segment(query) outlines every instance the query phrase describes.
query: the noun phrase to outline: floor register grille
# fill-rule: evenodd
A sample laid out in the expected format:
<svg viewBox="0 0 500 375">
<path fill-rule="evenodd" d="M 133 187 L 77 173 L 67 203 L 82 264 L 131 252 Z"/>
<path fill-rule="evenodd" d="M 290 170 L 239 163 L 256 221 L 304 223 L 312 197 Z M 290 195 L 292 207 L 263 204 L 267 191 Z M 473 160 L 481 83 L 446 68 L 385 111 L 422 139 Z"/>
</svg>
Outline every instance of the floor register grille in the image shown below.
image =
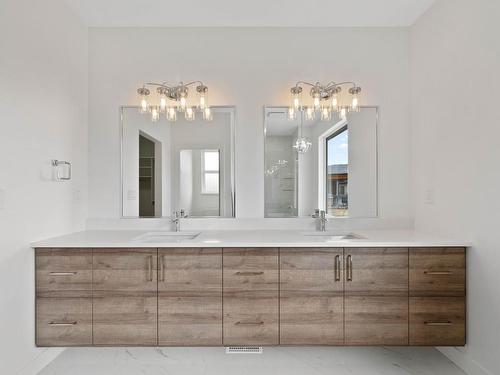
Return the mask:
<svg viewBox="0 0 500 375">
<path fill-rule="evenodd" d="M 251 346 L 229 346 L 231 347 L 226 347 L 226 354 L 262 354 L 263 352 L 263 347 Z"/>
</svg>

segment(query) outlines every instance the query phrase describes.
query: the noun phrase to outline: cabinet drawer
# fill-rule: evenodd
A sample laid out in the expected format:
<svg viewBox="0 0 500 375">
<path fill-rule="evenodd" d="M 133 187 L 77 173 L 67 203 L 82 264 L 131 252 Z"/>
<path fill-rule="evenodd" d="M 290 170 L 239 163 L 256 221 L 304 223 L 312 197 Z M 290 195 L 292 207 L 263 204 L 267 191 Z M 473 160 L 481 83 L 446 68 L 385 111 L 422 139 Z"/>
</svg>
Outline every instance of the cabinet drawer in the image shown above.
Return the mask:
<svg viewBox="0 0 500 375">
<path fill-rule="evenodd" d="M 90 298 L 37 298 L 36 305 L 36 346 L 83 346 L 92 345 L 92 303 Z"/>
<path fill-rule="evenodd" d="M 409 306 L 410 312 L 410 345 L 435 346 L 461 346 L 465 345 L 465 297 L 411 297 Z"/>
<path fill-rule="evenodd" d="M 223 267 L 224 293 L 235 293 L 257 291 L 278 291 L 278 249 L 263 248 L 249 249 L 229 249 L 224 249 L 223 258 Z"/>
<path fill-rule="evenodd" d="M 277 293 L 268 293 L 260 292 L 258 295 L 241 297 L 224 297 L 224 321 L 223 325 L 224 329 L 224 345 L 279 345 L 278 330 L 278 298 Z"/>
<path fill-rule="evenodd" d="M 410 296 L 465 296 L 465 248 L 416 248 L 410 250 L 409 265 L 409 286 Z"/>
<path fill-rule="evenodd" d="M 224 249 L 223 258 L 223 309 L 224 345 L 278 345 L 279 341 L 278 326 L 279 315 L 278 254 L 278 249 L 268 248 L 251 249 L 247 248 Z"/>
<path fill-rule="evenodd" d="M 44 297 L 90 297 L 92 286 L 92 250 L 84 249 L 37 249 L 35 257 L 36 279 L 36 286 L 37 296 Z"/>
</svg>

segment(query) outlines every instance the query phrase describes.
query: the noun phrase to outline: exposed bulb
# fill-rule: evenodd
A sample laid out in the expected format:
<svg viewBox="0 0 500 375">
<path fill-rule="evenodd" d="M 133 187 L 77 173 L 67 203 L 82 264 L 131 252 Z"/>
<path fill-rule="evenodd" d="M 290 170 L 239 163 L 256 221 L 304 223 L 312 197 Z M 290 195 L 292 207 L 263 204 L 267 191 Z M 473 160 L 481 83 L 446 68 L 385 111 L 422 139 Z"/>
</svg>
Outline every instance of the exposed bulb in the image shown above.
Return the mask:
<svg viewBox="0 0 500 375">
<path fill-rule="evenodd" d="M 331 120 L 331 113 L 330 109 L 327 106 L 323 106 L 321 110 L 321 120 L 323 121 L 327 121 Z"/>
<path fill-rule="evenodd" d="M 212 112 L 210 108 L 211 107 L 206 106 L 203 111 L 203 119 L 207 121 L 211 121 L 213 119 Z"/>
<path fill-rule="evenodd" d="M 359 112 L 360 109 L 359 104 L 359 99 L 357 94 L 354 94 L 352 98 L 352 102 L 349 110 L 352 112 Z"/>
<path fill-rule="evenodd" d="M 146 113 L 148 110 L 148 103 L 145 97 L 144 96 L 141 98 L 140 105 L 140 112 L 142 113 Z"/>
<path fill-rule="evenodd" d="M 160 116 L 160 114 L 158 106 L 152 106 L 151 109 L 151 119 L 153 122 L 157 122 L 159 120 Z"/>
<path fill-rule="evenodd" d="M 319 110 L 320 108 L 320 99 L 319 95 L 315 96 L 314 97 L 314 102 L 313 100 L 314 108 L 315 110 Z"/>
<path fill-rule="evenodd" d="M 201 110 L 204 110 L 206 106 L 206 101 L 205 94 L 201 93 L 203 94 L 200 94 L 200 98 L 199 107 Z"/>
<path fill-rule="evenodd" d="M 303 137 L 298 137 L 300 138 L 297 138 L 293 146 L 295 149 L 299 154 L 303 154 L 307 152 L 311 146 L 313 144 L 307 138 Z"/>
<path fill-rule="evenodd" d="M 293 109 L 295 110 L 299 110 L 300 106 L 300 94 L 296 93 L 297 94 L 293 94 L 293 101 L 292 99 Z"/>
<path fill-rule="evenodd" d="M 339 108 L 339 99 L 338 94 L 333 94 L 332 97 L 331 103 L 331 107 L 332 111 L 337 112 L 338 112 Z"/>
<path fill-rule="evenodd" d="M 177 113 L 175 107 L 169 107 L 167 110 L 167 120 L 171 122 L 172 122 L 176 121 L 177 117 Z"/>
<path fill-rule="evenodd" d="M 345 121 L 347 118 L 347 111 L 345 107 L 342 107 L 339 112 L 339 117 L 340 119 Z"/>
<path fill-rule="evenodd" d="M 288 108 L 288 119 L 291 120 L 295 120 L 296 118 L 296 111 L 293 107 L 289 107 L 291 108 Z"/>
<path fill-rule="evenodd" d="M 183 112 L 186 110 L 187 102 L 186 98 L 185 96 L 181 96 L 180 99 L 180 104 L 179 109 L 182 113 Z"/>
<path fill-rule="evenodd" d="M 315 116 L 315 112 L 313 108 L 311 107 L 307 107 L 305 111 L 305 119 L 309 121 L 310 121 L 314 120 Z"/>
<path fill-rule="evenodd" d="M 188 121 L 193 121 L 195 118 L 195 113 L 192 107 L 186 107 L 185 112 L 185 119 Z"/>
<path fill-rule="evenodd" d="M 167 103 L 167 99 L 165 95 L 161 95 L 160 100 L 160 110 L 161 112 L 165 112 L 166 111 Z"/>
</svg>

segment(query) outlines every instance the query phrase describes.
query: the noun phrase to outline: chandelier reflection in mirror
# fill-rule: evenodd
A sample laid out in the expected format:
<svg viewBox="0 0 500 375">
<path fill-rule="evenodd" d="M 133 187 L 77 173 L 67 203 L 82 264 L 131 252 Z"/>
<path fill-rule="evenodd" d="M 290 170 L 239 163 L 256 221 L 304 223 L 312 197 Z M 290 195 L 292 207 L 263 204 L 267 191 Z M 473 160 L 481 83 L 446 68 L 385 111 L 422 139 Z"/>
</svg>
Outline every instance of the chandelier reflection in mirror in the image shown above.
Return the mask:
<svg viewBox="0 0 500 375">
<path fill-rule="evenodd" d="M 142 87 L 137 90 L 140 100 L 140 113 L 149 113 L 153 122 L 157 122 L 160 119 L 161 115 L 165 115 L 166 119 L 171 122 L 175 122 L 179 114 L 183 114 L 186 120 L 191 121 L 195 120 L 197 113 L 201 115 L 204 120 L 211 121 L 213 117 L 212 112 L 207 99 L 208 87 L 200 81 L 195 81 L 187 83 L 180 82 L 178 85 L 170 85 L 166 83 L 145 83 Z M 193 104 L 192 98 L 189 96 L 191 87 L 195 88 L 198 95 L 196 104 Z M 155 98 L 153 98 L 152 91 L 156 92 Z"/>
<path fill-rule="evenodd" d="M 359 103 L 359 95 L 362 89 L 355 82 L 331 82 L 325 85 L 318 82 L 314 83 L 299 81 L 295 86 L 290 89 L 291 95 L 291 105 L 288 111 L 288 119 L 295 120 L 299 112 L 303 112 L 306 121 L 313 121 L 319 113 L 320 121 L 329 121 L 332 117 L 332 113 L 337 113 L 339 119 L 345 119 L 348 112 L 359 112 L 360 108 Z M 350 95 L 350 101 L 349 105 L 345 105 L 342 101 L 341 95 L 342 89 L 347 86 L 349 87 L 348 92 Z M 302 94 L 305 87 L 310 87 L 308 104 L 303 103 Z"/>
</svg>

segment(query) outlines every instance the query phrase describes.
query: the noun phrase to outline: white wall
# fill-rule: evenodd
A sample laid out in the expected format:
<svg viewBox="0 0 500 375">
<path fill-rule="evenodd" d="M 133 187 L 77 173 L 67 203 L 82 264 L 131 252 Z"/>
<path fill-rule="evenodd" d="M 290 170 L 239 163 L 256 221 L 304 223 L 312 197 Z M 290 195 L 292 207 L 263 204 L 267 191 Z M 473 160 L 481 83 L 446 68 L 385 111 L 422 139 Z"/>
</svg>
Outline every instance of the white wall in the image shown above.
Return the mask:
<svg viewBox="0 0 500 375">
<path fill-rule="evenodd" d="M 28 245 L 31 241 L 82 229 L 86 215 L 87 143 L 87 31 L 60 1 L 2 0 L 0 4 L 0 297 L 0 374 L 17 374 L 20 369 L 36 370 L 36 364 L 42 363 L 59 352 L 55 349 L 46 351 L 34 348 L 34 252 Z M 73 181 L 64 183 L 52 181 L 51 159 L 67 160 L 73 162 Z"/>
<path fill-rule="evenodd" d="M 468 251 L 468 344 L 465 350 L 446 349 L 446 353 L 453 358 L 472 374 L 498 374 L 500 370 L 499 334 L 500 330 L 500 299 L 498 289 L 500 282 L 500 237 L 498 227 L 500 220 L 500 117 L 498 108 L 500 80 L 500 5 L 499 1 L 438 0 L 434 7 L 418 21 L 411 31 L 412 119 L 414 185 L 416 230 L 469 238 L 475 245 Z"/>
<path fill-rule="evenodd" d="M 397 28 L 330 28 L 326 29 L 306 28 L 234 28 L 198 28 L 94 28 L 89 30 L 89 217 L 94 218 L 119 218 L 120 167 L 118 106 L 126 104 L 137 104 L 136 89 L 145 81 L 171 81 L 202 79 L 209 87 L 209 101 L 215 105 L 235 105 L 237 110 L 236 127 L 236 211 L 239 218 L 260 218 L 264 214 L 263 151 L 263 105 L 287 105 L 289 101 L 289 88 L 298 80 L 326 81 L 335 80 L 356 80 L 363 88 L 362 105 L 379 105 L 381 109 L 380 138 L 380 213 L 383 218 L 410 218 L 410 144 L 408 30 Z"/>
</svg>

